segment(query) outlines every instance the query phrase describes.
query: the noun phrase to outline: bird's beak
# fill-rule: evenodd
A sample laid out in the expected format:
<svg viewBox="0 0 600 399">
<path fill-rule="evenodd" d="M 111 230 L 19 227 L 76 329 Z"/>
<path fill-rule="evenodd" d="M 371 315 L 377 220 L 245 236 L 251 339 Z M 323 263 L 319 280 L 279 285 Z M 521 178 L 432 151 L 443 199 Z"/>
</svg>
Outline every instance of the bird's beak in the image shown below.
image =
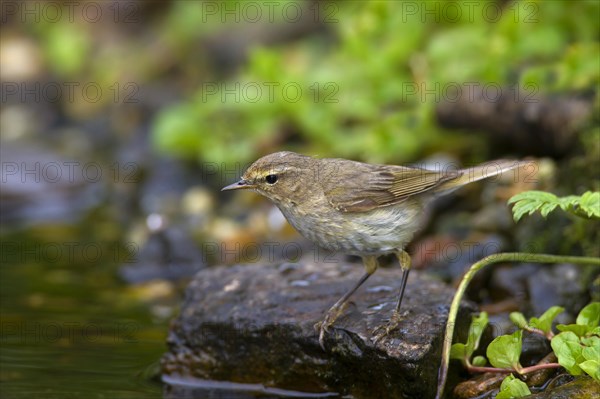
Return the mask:
<svg viewBox="0 0 600 399">
<path fill-rule="evenodd" d="M 246 181 L 242 179 L 242 180 L 224 187 L 220 190 L 223 191 L 233 190 L 242 189 L 249 189 L 254 187 L 253 185 Z"/>
</svg>

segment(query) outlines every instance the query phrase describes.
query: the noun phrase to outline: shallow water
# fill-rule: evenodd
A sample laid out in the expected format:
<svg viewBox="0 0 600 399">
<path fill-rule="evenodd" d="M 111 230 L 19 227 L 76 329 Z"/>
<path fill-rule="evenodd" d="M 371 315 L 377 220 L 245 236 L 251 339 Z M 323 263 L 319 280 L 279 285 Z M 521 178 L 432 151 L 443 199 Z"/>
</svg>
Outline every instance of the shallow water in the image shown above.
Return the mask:
<svg viewBox="0 0 600 399">
<path fill-rule="evenodd" d="M 119 259 L 108 255 L 95 258 L 77 256 L 77 243 L 83 242 L 78 232 L 67 228 L 44 232 L 32 231 L 2 237 L 2 261 L 0 269 L 0 397 L 5 398 L 162 398 L 162 384 L 154 379 L 158 370 L 158 361 L 164 351 L 168 320 L 153 317 L 147 305 L 129 295 L 129 288 L 115 277 Z M 64 250 L 50 254 L 50 248 L 58 248 L 66 242 L 72 242 L 75 250 L 71 256 Z"/>
</svg>

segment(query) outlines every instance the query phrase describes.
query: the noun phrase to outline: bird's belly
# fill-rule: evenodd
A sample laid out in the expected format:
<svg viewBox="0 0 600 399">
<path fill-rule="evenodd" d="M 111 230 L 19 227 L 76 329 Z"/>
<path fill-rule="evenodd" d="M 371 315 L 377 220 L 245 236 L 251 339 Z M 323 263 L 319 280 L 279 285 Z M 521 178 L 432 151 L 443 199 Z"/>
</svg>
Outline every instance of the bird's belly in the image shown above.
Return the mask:
<svg viewBox="0 0 600 399">
<path fill-rule="evenodd" d="M 404 204 L 382 208 L 367 212 L 355 213 L 343 213 L 336 211 L 329 212 L 325 215 L 306 212 L 298 214 L 298 210 L 282 210 L 291 225 L 295 228 L 305 237 L 320 246 L 329 249 L 357 255 L 383 254 L 404 248 L 410 241 L 421 223 L 422 213 L 422 207 L 418 204 Z"/>
</svg>

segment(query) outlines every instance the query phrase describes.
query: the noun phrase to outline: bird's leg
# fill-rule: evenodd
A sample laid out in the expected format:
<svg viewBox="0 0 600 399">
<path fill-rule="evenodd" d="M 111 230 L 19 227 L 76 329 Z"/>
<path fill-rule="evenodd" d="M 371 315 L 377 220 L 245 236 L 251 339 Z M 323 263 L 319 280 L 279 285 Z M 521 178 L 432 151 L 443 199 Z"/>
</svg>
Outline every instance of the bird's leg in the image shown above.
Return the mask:
<svg viewBox="0 0 600 399">
<path fill-rule="evenodd" d="M 408 253 L 402 249 L 395 252 L 395 253 L 398 258 L 401 268 L 403 272 L 401 281 L 400 292 L 396 306 L 388 322 L 385 326 L 380 326 L 373 331 L 374 337 L 373 342 L 377 343 L 381 339 L 397 328 L 402 316 L 400 310 L 411 265 L 411 259 Z M 378 333 L 381 329 L 382 331 Z"/>
<path fill-rule="evenodd" d="M 375 256 L 363 256 L 363 262 L 365 269 L 365 274 L 360 279 L 355 286 L 343 295 L 327 312 L 325 317 L 322 321 L 315 324 L 315 329 L 319 331 L 319 341 L 320 345 L 324 350 L 324 337 L 329 328 L 341 314 L 347 301 L 353 294 L 376 270 L 378 266 L 377 257 Z"/>
</svg>

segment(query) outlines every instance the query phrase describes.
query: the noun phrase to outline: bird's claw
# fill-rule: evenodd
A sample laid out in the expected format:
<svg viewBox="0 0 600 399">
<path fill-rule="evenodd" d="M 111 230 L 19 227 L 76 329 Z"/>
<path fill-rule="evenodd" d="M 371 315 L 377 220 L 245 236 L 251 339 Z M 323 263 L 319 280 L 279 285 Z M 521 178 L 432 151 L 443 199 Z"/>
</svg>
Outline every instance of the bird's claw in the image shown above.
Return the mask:
<svg viewBox="0 0 600 399">
<path fill-rule="evenodd" d="M 326 333 L 329 333 L 329 330 L 335 320 L 335 319 L 332 318 L 330 313 L 327 313 L 326 317 L 321 321 L 315 324 L 314 326 L 315 330 L 319 333 L 319 343 L 322 349 L 325 350 L 325 346 L 324 342 Z"/>
<path fill-rule="evenodd" d="M 322 321 L 318 322 L 314 325 L 315 330 L 319 333 L 319 343 L 322 349 L 325 350 L 325 343 L 324 345 L 325 338 L 325 334 L 329 332 L 331 327 L 339 316 L 342 311 L 342 308 L 336 308 L 334 307 L 328 311 L 325 317 Z"/>
<path fill-rule="evenodd" d="M 372 340 L 375 345 L 383 338 L 387 336 L 392 332 L 398 329 L 399 322 L 406 316 L 408 312 L 405 312 L 401 314 L 396 310 L 394 310 L 389 320 L 385 325 L 381 325 L 374 329 L 372 333 L 374 336 Z"/>
</svg>

